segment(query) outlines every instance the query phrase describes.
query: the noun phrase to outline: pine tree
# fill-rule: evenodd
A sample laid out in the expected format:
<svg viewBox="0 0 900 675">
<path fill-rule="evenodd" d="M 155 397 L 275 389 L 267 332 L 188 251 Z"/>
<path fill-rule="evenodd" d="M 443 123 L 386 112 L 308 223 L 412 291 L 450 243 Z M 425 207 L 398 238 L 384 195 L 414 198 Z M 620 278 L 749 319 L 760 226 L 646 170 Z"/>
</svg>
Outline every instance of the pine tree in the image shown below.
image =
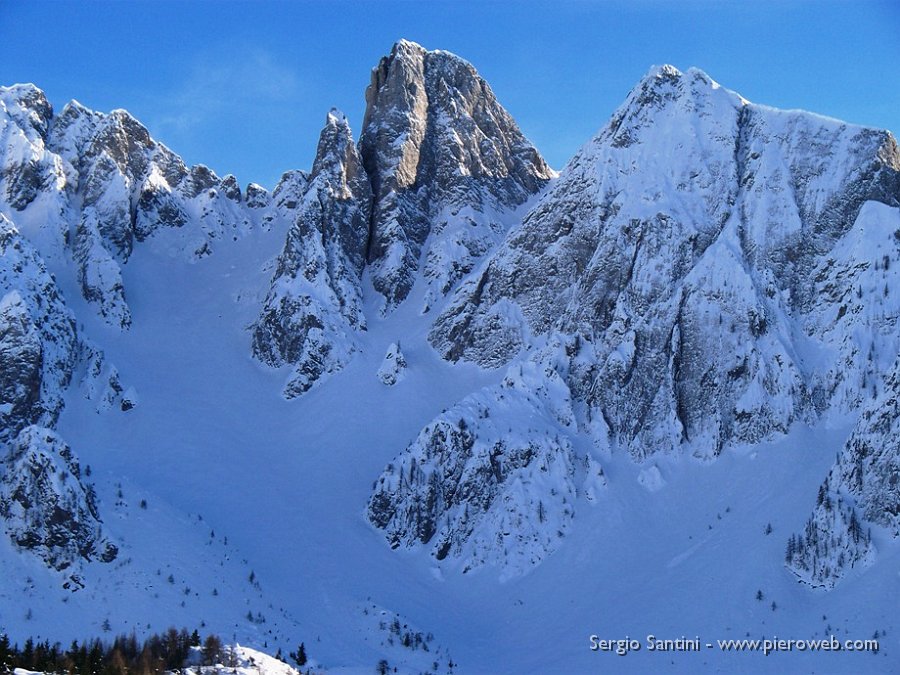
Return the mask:
<svg viewBox="0 0 900 675">
<path fill-rule="evenodd" d="M 217 636 L 209 635 L 204 642 L 202 651 L 203 661 L 203 665 L 211 666 L 215 665 L 219 662 L 221 655 L 222 645 L 220 640 Z"/>
<path fill-rule="evenodd" d="M 308 660 L 306 652 L 305 645 L 302 641 L 298 648 L 295 652 L 291 652 L 290 657 L 301 667 L 305 666 Z"/>
<path fill-rule="evenodd" d="M 0 635 L 0 671 L 5 672 L 10 669 L 9 659 L 10 657 L 10 642 L 8 636 L 4 633 Z"/>
</svg>

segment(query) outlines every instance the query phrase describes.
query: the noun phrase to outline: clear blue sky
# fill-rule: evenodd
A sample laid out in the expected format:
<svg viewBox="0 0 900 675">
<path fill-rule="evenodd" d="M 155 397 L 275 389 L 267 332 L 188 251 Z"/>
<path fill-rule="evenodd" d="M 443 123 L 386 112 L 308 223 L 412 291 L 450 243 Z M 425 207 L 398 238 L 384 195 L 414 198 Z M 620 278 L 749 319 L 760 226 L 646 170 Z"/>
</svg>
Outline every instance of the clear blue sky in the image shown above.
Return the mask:
<svg viewBox="0 0 900 675">
<path fill-rule="evenodd" d="M 785 2 L 740 0 L 720 2 L 593 2 L 588 0 L 544 2 L 469 1 L 247 2 L 43 2 L 39 0 L 0 0 L 0 84 L 32 81 L 44 90 L 57 109 L 72 97 L 97 110 L 128 109 L 151 129 L 151 133 L 192 163 L 206 163 L 221 174 L 235 173 L 241 182 L 257 181 L 270 188 L 284 170 L 311 166 L 318 134 L 330 106 L 344 109 L 358 135 L 370 70 L 401 36 L 431 49 L 446 49 L 467 58 L 491 84 L 498 98 L 554 167 L 560 168 L 603 124 L 651 64 L 671 63 L 682 69 L 695 65 L 752 101 L 780 107 L 806 109 L 851 121 L 900 131 L 900 2 Z"/>
</svg>

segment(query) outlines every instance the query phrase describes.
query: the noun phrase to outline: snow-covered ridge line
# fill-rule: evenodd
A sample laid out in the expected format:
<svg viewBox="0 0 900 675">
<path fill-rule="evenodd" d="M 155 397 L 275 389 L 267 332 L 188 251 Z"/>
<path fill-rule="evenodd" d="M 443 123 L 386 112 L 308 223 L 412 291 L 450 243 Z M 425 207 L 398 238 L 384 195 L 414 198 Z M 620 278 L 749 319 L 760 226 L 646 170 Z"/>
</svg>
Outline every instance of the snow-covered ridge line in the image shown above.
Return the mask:
<svg viewBox="0 0 900 675">
<path fill-rule="evenodd" d="M 125 110 L 115 110 L 108 114 L 94 112 L 73 100 L 56 115 L 42 91 L 30 84 L 0 88 L 0 165 L 0 210 L 17 223 L 29 223 L 44 255 L 62 258 L 64 249 L 76 259 L 81 292 L 108 323 L 126 330 L 132 321 L 120 269 L 129 259 L 136 244 L 152 238 L 175 255 L 198 259 L 209 254 L 218 241 L 242 237 L 255 225 L 255 213 L 263 204 L 259 186 L 247 186 L 247 201 L 233 176 L 220 177 L 203 165 L 189 167 L 171 150 L 151 138 L 146 128 Z"/>
</svg>

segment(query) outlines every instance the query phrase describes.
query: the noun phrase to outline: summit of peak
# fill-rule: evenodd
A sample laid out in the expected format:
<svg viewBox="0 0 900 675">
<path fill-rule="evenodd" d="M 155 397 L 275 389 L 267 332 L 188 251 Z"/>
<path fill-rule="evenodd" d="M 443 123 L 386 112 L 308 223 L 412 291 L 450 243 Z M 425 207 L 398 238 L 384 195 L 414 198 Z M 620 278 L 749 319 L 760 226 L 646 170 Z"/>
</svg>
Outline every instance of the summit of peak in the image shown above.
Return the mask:
<svg viewBox="0 0 900 675">
<path fill-rule="evenodd" d="M 393 54 L 399 51 L 412 51 L 423 52 L 427 51 L 422 45 L 414 41 L 408 40 L 404 38 L 401 38 L 394 43 L 391 52 Z"/>
<path fill-rule="evenodd" d="M 677 68 L 670 64 L 664 64 L 660 65 L 653 65 L 644 77 L 644 80 L 658 79 L 677 78 L 681 77 L 684 74 Z"/>
<path fill-rule="evenodd" d="M 6 93 L 17 99 L 27 99 L 35 96 L 46 97 L 43 91 L 33 83 L 17 83 L 6 87 L 0 87 L 0 93 Z"/>
<path fill-rule="evenodd" d="M 326 117 L 326 124 L 331 125 L 339 125 L 343 126 L 349 124 L 347 116 L 339 109 L 333 106 L 329 111 Z"/>
</svg>

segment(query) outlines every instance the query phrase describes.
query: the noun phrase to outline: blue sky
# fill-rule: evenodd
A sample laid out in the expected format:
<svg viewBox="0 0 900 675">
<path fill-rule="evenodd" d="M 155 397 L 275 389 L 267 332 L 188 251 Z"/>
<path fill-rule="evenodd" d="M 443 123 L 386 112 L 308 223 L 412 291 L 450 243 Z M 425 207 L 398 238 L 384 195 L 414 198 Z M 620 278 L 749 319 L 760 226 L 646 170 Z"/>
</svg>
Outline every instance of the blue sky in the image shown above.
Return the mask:
<svg viewBox="0 0 900 675">
<path fill-rule="evenodd" d="M 900 2 L 849 2 L 725 2 L 505 1 L 211 2 L 44 2 L 32 0 L 0 0 L 0 84 L 30 81 L 41 87 L 58 109 L 72 97 L 97 110 L 128 109 L 189 163 L 205 163 L 221 174 L 235 173 L 241 182 L 257 181 L 270 188 L 284 170 L 311 166 L 318 134 L 330 106 L 343 109 L 358 135 L 370 70 L 400 37 L 415 40 L 428 48 L 451 50 L 472 62 L 553 167 L 560 168 L 603 124 L 652 64 L 670 63 L 682 69 L 695 65 L 752 101 L 785 108 L 803 108 L 849 121 L 900 130 Z"/>
</svg>

